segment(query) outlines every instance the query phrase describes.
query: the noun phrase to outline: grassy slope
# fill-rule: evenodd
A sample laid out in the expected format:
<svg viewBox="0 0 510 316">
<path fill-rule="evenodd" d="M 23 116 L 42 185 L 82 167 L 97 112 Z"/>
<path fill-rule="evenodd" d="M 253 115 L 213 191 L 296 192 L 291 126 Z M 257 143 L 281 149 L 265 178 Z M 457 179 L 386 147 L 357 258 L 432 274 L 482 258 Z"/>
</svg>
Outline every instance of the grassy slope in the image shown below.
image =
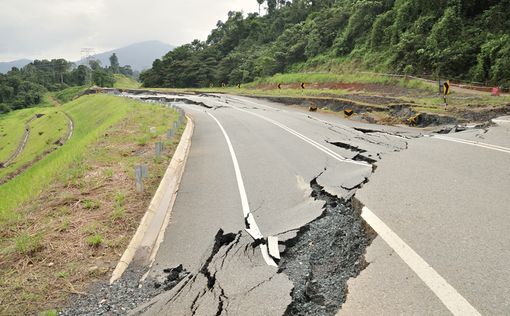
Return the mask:
<svg viewBox="0 0 510 316">
<path fill-rule="evenodd" d="M 0 204 L 0 220 L 5 219 L 15 219 L 17 216 L 15 209 L 19 204 L 25 202 L 38 195 L 44 187 L 50 183 L 60 170 L 64 170 L 74 161 L 79 160 L 85 151 L 85 147 L 92 142 L 111 125 L 118 121 L 125 116 L 130 106 L 136 103 L 135 101 L 130 101 L 105 95 L 98 95 L 96 96 L 86 96 L 62 106 L 62 109 L 68 113 L 73 119 L 75 124 L 75 128 L 73 136 L 66 145 L 58 150 L 51 153 L 43 159 L 39 161 L 21 175 L 3 185 L 0 186 L 0 195 L 3 201 Z"/>
<path fill-rule="evenodd" d="M 24 128 L 25 122 L 29 120 L 33 116 L 37 110 L 36 108 L 29 108 L 11 112 L 0 116 L 0 161 L 4 161 L 15 151 L 23 137 L 24 133 Z"/>
<path fill-rule="evenodd" d="M 57 147 L 54 143 L 63 137 L 67 131 L 68 120 L 63 112 L 58 109 L 52 108 L 34 108 L 36 114 L 44 114 L 44 116 L 33 120 L 28 124 L 30 128 L 30 134 L 26 146 L 19 156 L 6 168 L 0 169 L 0 177 L 14 171 L 25 164 L 29 163 L 45 152 L 45 151 L 53 149 Z"/>
<path fill-rule="evenodd" d="M 276 84 L 280 83 L 284 84 L 299 83 L 303 82 L 308 83 L 351 83 L 374 84 L 379 84 L 396 85 L 409 88 L 413 88 L 427 90 L 431 90 L 431 85 L 414 79 L 408 80 L 373 74 L 350 72 L 341 74 L 324 72 L 325 73 L 297 73 L 277 74 L 273 76 L 260 79 L 249 85 L 248 86 L 260 84 Z"/>
<path fill-rule="evenodd" d="M 308 85 L 314 83 L 334 85 L 336 83 L 369 85 L 388 87 L 389 92 L 395 86 L 399 92 L 390 92 L 391 97 L 398 98 L 404 103 L 411 104 L 416 111 L 452 115 L 452 109 L 469 110 L 476 111 L 483 108 L 507 106 L 510 102 L 510 96 L 493 97 L 488 93 L 471 90 L 469 94 L 462 90 L 455 87 L 451 88 L 452 93 L 448 97 L 448 107 L 445 111 L 443 98 L 437 94 L 437 84 L 425 81 L 392 77 L 373 73 L 360 72 L 355 70 L 345 69 L 337 73 L 325 72 L 311 72 L 280 74 L 260 79 L 251 83 L 243 84 L 241 88 L 233 87 L 194 89 L 170 89 L 160 88 L 156 90 L 179 92 L 214 92 L 253 96 L 276 96 L 301 98 L 306 97 L 333 98 L 349 98 L 345 95 L 360 94 L 365 96 L 372 95 L 384 95 L 385 88 L 373 91 L 369 88 L 360 90 L 330 89 L 316 89 Z M 302 91 L 299 85 L 303 81 L 309 86 Z M 286 85 L 280 90 L 276 88 L 279 83 Z M 371 104 L 376 108 L 379 104 Z M 362 104 L 363 102 L 355 101 Z"/>
<path fill-rule="evenodd" d="M 135 231 L 166 168 L 179 138 L 179 132 L 171 141 L 166 138 L 165 132 L 177 118 L 176 112 L 165 107 L 104 95 L 92 95 L 83 97 L 62 107 L 73 116 L 76 126 L 76 133 L 70 142 L 45 159 L 45 163 L 31 169 L 32 178 L 38 179 L 37 186 L 42 188 L 23 204 L 16 205 L 16 213 L 9 211 L 10 217 L 0 220 L 0 296 L 6 299 L 0 308 L 0 314 L 10 314 L 23 315 L 60 306 L 71 290 L 86 291 L 89 283 L 98 278 L 103 279 L 113 266 Z M 135 193 L 133 182 L 133 166 L 141 163 L 148 164 L 149 176 L 145 181 L 146 193 Z M 166 143 L 164 154 L 160 158 L 154 158 L 154 144 L 158 140 Z M 99 266 L 97 273 L 89 273 L 90 266 Z M 22 265 L 28 257 L 33 264 L 27 266 Z M 55 174 L 50 178 L 40 179 L 49 173 Z M 4 196 L 4 187 L 0 185 L 0 196 Z M 150 127 L 155 127 L 157 132 L 150 134 Z M 28 185 L 25 180 L 17 185 Z M 18 192 L 12 191 L 12 196 L 16 196 Z M 49 269 L 48 262 L 54 265 Z"/>
<path fill-rule="evenodd" d="M 61 103 L 66 103 L 71 101 L 77 96 L 90 87 L 88 86 L 74 86 L 65 89 L 61 91 L 56 92 L 52 97 Z"/>
<path fill-rule="evenodd" d="M 115 79 L 114 88 L 134 89 L 139 88 L 142 84 L 138 82 L 131 78 L 121 74 L 116 74 L 114 75 Z"/>
</svg>

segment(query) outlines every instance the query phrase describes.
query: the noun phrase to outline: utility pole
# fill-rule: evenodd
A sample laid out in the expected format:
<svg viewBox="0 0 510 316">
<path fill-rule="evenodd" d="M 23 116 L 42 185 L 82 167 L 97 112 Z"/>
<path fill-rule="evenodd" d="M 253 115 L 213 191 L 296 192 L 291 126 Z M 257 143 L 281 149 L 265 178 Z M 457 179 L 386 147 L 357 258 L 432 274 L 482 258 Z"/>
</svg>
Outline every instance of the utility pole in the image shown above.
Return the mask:
<svg viewBox="0 0 510 316">
<path fill-rule="evenodd" d="M 82 60 L 85 59 L 86 61 L 86 65 L 89 66 L 89 63 L 92 56 L 95 52 L 95 49 L 93 48 L 82 48 L 81 51 L 82 56 Z M 86 73 L 86 82 L 89 83 L 92 81 L 91 74 L 88 70 Z"/>
</svg>

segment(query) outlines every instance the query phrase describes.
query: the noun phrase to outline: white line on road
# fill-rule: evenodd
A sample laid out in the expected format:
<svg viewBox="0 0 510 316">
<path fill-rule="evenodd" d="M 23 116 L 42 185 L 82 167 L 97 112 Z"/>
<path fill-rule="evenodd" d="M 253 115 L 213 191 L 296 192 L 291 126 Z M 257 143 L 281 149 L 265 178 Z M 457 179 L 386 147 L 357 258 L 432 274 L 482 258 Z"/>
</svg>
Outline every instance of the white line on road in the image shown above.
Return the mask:
<svg viewBox="0 0 510 316">
<path fill-rule="evenodd" d="M 235 152 L 230 139 L 228 135 L 220 122 L 209 112 L 206 113 L 215 120 L 218 125 L 224 136 L 228 146 L 231 156 L 234 167 L 237 182 L 241 200 L 243 214 L 245 218 L 251 219 L 250 224 L 248 229 L 246 229 L 251 236 L 255 239 L 264 238 L 258 227 L 252 214 L 251 213 L 246 192 L 239 165 Z M 267 264 L 273 266 L 277 267 L 277 265 L 271 257 L 269 256 L 267 246 L 266 244 L 260 244 L 262 255 Z"/>
<path fill-rule="evenodd" d="M 461 139 L 444 136 L 437 135 L 432 138 L 459 143 L 485 148 L 510 154 L 510 148 L 480 142 L 472 141 Z"/>
<path fill-rule="evenodd" d="M 402 259 L 435 294 L 443 303 L 449 309 L 452 314 L 457 316 L 481 315 L 475 308 L 420 256 L 371 211 L 367 207 L 363 207 L 361 216 L 378 234 Z"/>
<path fill-rule="evenodd" d="M 434 293 L 453 314 L 457 316 L 481 316 L 481 314 L 437 272 L 420 256 L 371 211 L 366 207 L 364 207 L 361 216 L 402 259 Z M 237 108 L 236 109 L 259 117 L 278 126 L 292 134 L 300 138 L 334 158 L 341 161 L 346 161 L 345 158 L 333 152 L 303 135 L 291 129 L 280 123 L 258 114 Z M 349 162 L 357 163 L 354 160 Z"/>
<path fill-rule="evenodd" d="M 346 162 L 358 165 L 370 167 L 372 166 L 368 163 L 355 161 L 351 159 L 348 159 L 340 155 L 326 147 L 318 143 L 311 139 L 279 122 L 275 121 L 257 113 L 255 113 L 242 109 L 236 107 L 232 107 L 240 111 L 256 116 L 281 128 L 299 138 L 313 146 L 322 151 L 333 158 L 341 162 Z"/>
<path fill-rule="evenodd" d="M 495 123 L 510 123 L 510 120 L 497 119 L 493 119 L 491 120 Z"/>
<path fill-rule="evenodd" d="M 345 129 L 351 131 L 356 132 L 360 134 L 364 134 L 363 132 L 355 130 L 355 129 L 346 125 L 341 124 L 337 122 L 333 122 L 324 120 L 317 117 L 313 115 L 309 114 L 301 113 L 304 115 L 308 117 L 310 117 L 324 124 L 331 125 Z M 241 99 L 234 98 L 230 97 L 233 99 L 242 102 L 246 102 L 251 103 L 255 105 L 261 106 L 267 109 L 270 109 L 274 110 L 275 108 L 258 103 L 253 101 Z M 406 138 L 398 135 L 395 135 L 382 131 L 379 133 L 383 133 L 389 136 L 401 139 L 407 140 Z M 284 112 L 288 112 L 289 111 L 283 110 L 280 111 Z"/>
</svg>

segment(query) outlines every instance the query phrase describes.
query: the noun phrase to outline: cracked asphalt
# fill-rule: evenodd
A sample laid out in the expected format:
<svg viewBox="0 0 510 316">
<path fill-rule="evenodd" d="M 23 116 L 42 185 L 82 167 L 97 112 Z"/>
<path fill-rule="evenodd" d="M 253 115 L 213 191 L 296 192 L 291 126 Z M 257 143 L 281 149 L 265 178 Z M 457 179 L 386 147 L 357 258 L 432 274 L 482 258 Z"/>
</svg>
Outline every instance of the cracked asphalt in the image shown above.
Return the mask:
<svg viewBox="0 0 510 316">
<path fill-rule="evenodd" d="M 441 274 L 451 285 L 483 314 L 509 314 L 509 261 L 508 235 L 509 221 L 510 155 L 476 147 L 428 137 L 431 131 L 402 127 L 378 126 L 264 101 L 235 96 L 201 96 L 186 97 L 197 104 L 180 104 L 196 123 L 190 153 L 170 222 L 148 279 L 164 281 L 168 269 L 182 265 L 188 274 L 173 287 L 132 311 L 134 315 L 338 315 L 451 314 L 444 303 L 383 240 L 374 233 L 361 216 L 361 206 L 367 206 Z M 278 236 L 281 255 L 278 268 L 267 265 L 258 249 L 262 240 L 254 241 L 246 231 L 238 184 L 227 144 L 221 130 L 208 113 L 212 114 L 223 126 L 230 139 L 237 158 L 251 212 L 263 236 Z M 448 136 L 499 142 L 501 146 L 508 145 L 509 127 L 499 126 L 483 130 L 470 130 Z M 331 200 L 317 198 L 317 188 Z M 144 283 L 143 287 L 154 287 L 152 281 Z"/>
</svg>

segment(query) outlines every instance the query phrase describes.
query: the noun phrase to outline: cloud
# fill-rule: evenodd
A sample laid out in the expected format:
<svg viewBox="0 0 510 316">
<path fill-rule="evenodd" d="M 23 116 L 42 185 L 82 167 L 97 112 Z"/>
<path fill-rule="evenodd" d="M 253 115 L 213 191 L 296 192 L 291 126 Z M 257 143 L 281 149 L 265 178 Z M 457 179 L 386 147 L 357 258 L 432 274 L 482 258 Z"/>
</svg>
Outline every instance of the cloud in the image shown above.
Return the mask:
<svg viewBox="0 0 510 316">
<path fill-rule="evenodd" d="M 189 42 L 196 38 L 205 39 L 218 20 L 226 19 L 228 11 L 234 10 L 254 13 L 258 8 L 256 0 L 218 0 L 213 2 L 205 0 L 189 0 L 185 1 L 169 0 L 52 0 L 39 1 L 35 0 L 2 0 L 2 8 L 0 12 L 0 60 L 9 60 L 19 58 L 51 58 L 62 57 L 73 60 L 80 59 L 80 48 L 91 47 L 98 52 L 147 40 L 160 40 L 169 44 L 178 45 Z"/>
</svg>

